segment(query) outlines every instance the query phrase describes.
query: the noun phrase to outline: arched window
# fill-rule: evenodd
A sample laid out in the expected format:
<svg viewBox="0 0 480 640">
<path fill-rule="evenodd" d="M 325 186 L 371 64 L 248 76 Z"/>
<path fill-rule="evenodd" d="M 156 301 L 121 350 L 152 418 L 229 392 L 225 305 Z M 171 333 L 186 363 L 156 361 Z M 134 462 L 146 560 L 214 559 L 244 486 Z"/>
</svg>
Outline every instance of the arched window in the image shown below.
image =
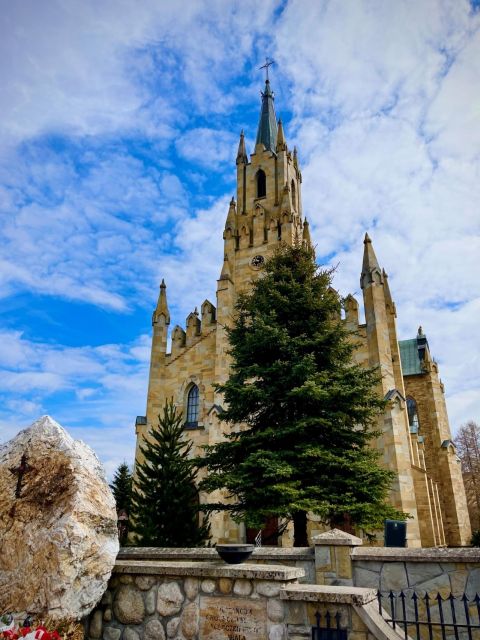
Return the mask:
<svg viewBox="0 0 480 640">
<path fill-rule="evenodd" d="M 266 195 L 266 176 L 264 171 L 260 169 L 257 173 L 256 175 L 257 185 L 257 196 L 258 198 L 267 196 Z"/>
<path fill-rule="evenodd" d="M 415 400 L 411 397 L 407 397 L 407 408 L 409 424 L 410 427 L 415 433 L 418 432 L 419 427 L 419 423 L 417 409 L 417 404 Z"/>
<path fill-rule="evenodd" d="M 196 426 L 198 422 L 199 406 L 199 390 L 197 385 L 192 385 L 188 392 L 187 401 L 186 421 L 186 425 L 191 426 Z"/>
<path fill-rule="evenodd" d="M 294 209 L 297 210 L 297 206 L 296 191 L 295 183 L 293 179 L 292 178 L 291 184 L 292 204 Z"/>
</svg>

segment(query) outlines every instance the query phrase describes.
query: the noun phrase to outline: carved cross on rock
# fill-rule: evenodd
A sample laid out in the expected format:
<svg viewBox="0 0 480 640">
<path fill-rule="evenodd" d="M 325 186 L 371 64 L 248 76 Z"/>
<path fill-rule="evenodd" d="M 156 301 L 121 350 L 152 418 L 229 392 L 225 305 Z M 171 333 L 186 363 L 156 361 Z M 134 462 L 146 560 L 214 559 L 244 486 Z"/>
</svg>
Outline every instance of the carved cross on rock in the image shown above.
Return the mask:
<svg viewBox="0 0 480 640">
<path fill-rule="evenodd" d="M 20 465 L 17 467 L 10 468 L 11 473 L 18 476 L 16 488 L 15 492 L 15 496 L 17 499 L 21 497 L 22 484 L 23 480 L 23 476 L 27 473 L 33 469 L 27 462 L 27 457 L 24 453 L 21 458 Z"/>
</svg>

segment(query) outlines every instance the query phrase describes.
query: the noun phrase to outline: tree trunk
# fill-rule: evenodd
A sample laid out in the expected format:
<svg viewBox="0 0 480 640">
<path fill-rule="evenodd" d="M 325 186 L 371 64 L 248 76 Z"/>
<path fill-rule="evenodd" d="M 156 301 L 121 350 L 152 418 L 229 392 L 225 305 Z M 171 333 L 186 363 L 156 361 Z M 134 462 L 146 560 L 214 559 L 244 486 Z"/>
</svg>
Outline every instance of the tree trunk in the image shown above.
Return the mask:
<svg viewBox="0 0 480 640">
<path fill-rule="evenodd" d="M 348 513 L 336 514 L 331 520 L 330 523 L 331 528 L 337 528 L 347 533 L 355 535 L 355 529 L 352 523 L 350 515 Z"/>
<path fill-rule="evenodd" d="M 294 532 L 294 547 L 308 547 L 307 522 L 307 513 L 304 511 L 298 511 L 293 514 Z"/>
</svg>

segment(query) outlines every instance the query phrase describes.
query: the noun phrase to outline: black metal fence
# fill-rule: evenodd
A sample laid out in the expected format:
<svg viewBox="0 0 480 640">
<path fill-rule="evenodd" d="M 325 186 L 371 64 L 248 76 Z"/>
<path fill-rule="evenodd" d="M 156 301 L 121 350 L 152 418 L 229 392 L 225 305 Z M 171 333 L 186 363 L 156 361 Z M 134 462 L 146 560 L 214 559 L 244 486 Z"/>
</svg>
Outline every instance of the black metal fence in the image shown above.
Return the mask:
<svg viewBox="0 0 480 640">
<path fill-rule="evenodd" d="M 315 615 L 317 625 L 312 627 L 312 640 L 347 640 L 347 629 L 340 628 L 340 614 L 338 611 L 333 617 L 328 610 L 324 616 L 325 620 L 324 626 L 322 626 L 322 617 L 321 613 L 317 611 Z"/>
<path fill-rule="evenodd" d="M 377 592 L 379 612 L 387 622 L 407 639 L 409 636 L 420 640 L 450 640 L 450 638 L 457 640 L 480 640 L 480 596 L 476 593 L 474 597 L 470 598 L 464 593 L 461 597 L 456 597 L 451 593 L 445 598 L 439 593 L 435 596 L 427 594 L 421 595 L 414 591 L 406 594 L 402 591 L 397 594 L 391 591 L 387 593 Z"/>
</svg>

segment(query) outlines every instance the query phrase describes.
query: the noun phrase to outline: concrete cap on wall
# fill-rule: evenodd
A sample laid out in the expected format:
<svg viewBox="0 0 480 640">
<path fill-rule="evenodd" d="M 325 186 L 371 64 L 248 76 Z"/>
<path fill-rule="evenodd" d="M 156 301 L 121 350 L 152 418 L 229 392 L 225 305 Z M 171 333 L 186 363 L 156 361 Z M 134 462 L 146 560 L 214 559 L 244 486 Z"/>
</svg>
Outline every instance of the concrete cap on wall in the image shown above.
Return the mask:
<svg viewBox="0 0 480 640">
<path fill-rule="evenodd" d="M 335 528 L 312 537 L 312 541 L 315 546 L 323 545 L 334 546 L 359 546 L 363 544 L 363 540 L 358 537 Z"/>
</svg>

